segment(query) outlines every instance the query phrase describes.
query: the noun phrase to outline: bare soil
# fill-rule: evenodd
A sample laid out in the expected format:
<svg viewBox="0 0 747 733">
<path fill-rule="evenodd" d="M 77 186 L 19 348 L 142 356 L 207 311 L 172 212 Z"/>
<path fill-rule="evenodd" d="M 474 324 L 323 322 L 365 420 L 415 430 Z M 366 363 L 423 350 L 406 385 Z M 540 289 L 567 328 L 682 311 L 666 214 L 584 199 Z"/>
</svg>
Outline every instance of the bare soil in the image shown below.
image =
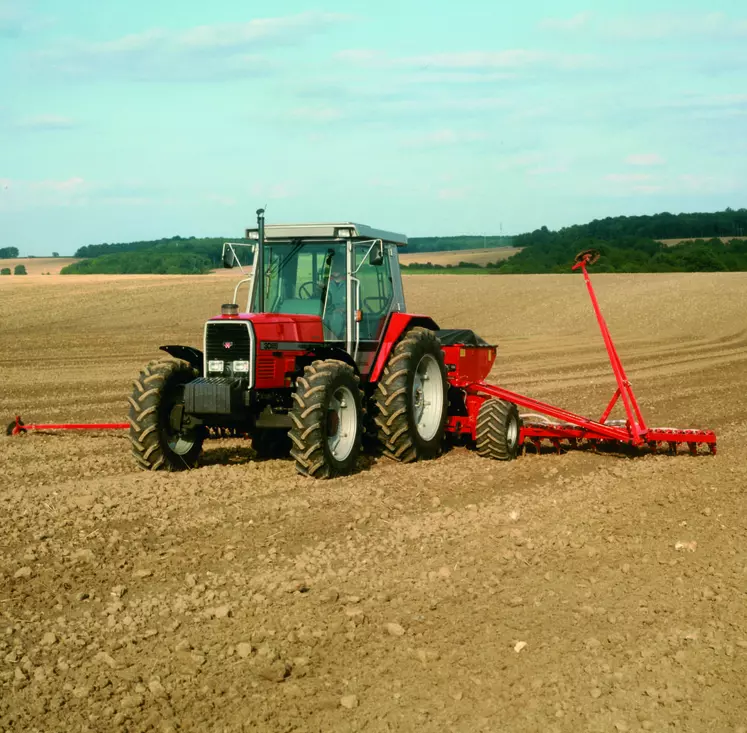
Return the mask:
<svg viewBox="0 0 747 733">
<path fill-rule="evenodd" d="M 598 275 L 597 293 L 643 407 L 653 426 L 712 427 L 720 434 L 717 457 L 628 456 L 577 451 L 524 456 L 508 464 L 488 461 L 461 447 L 433 461 L 404 466 L 370 458 L 350 477 L 317 483 L 297 477 L 289 460 L 257 461 L 248 441 L 209 441 L 198 470 L 178 475 L 137 471 L 124 433 L 34 434 L 0 439 L 0 731 L 528 731 L 742 731 L 747 723 L 747 514 L 744 507 L 747 478 L 747 274 Z M 203 323 L 233 291 L 225 277 L 71 277 L 36 279 L 12 278 L 0 291 L 0 414 L 34 420 L 124 420 L 130 381 L 163 343 L 200 344 Z M 432 314 L 445 327 L 470 327 L 500 346 L 492 378 L 502 385 L 597 416 L 612 392 L 612 379 L 580 276 L 408 276 L 405 284 L 410 310 Z"/>
<path fill-rule="evenodd" d="M 684 238 L 666 239 L 656 240 L 667 246 L 674 246 L 690 242 L 696 241 L 697 239 L 710 240 L 712 237 L 702 237 L 700 238 Z M 733 239 L 740 240 L 745 240 L 747 237 L 741 236 L 735 236 L 733 237 L 718 237 L 722 243 L 727 243 Z"/>
<path fill-rule="evenodd" d="M 0 269 L 8 267 L 13 272 L 15 267 L 20 264 L 24 265 L 27 271 L 27 276 L 55 275 L 59 275 L 62 268 L 68 265 L 79 261 L 79 258 L 59 257 L 22 257 L 11 259 L 0 259 Z M 1 285 L 6 281 L 1 281 Z"/>
<path fill-rule="evenodd" d="M 436 265 L 455 265 L 463 261 L 483 266 L 487 264 L 504 260 L 521 251 L 522 248 L 508 247 L 501 247 L 497 248 L 483 248 L 453 251 L 412 253 L 404 251 L 400 254 L 400 261 L 404 264 L 409 265 L 423 263 L 430 263 Z"/>
</svg>

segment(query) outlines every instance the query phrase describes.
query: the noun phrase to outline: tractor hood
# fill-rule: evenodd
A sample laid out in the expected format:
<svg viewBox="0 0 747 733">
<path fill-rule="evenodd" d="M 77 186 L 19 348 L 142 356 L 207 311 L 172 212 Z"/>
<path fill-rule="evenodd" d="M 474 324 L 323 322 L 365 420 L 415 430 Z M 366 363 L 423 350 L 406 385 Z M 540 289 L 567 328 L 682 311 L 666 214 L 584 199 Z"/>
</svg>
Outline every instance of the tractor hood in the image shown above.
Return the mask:
<svg viewBox="0 0 747 733">
<path fill-rule="evenodd" d="M 314 343 L 324 343 L 322 320 L 320 316 L 302 314 L 243 313 L 236 315 L 221 315 L 213 318 L 208 322 L 251 322 L 260 349 L 272 347 L 268 345 L 275 342 Z"/>
</svg>

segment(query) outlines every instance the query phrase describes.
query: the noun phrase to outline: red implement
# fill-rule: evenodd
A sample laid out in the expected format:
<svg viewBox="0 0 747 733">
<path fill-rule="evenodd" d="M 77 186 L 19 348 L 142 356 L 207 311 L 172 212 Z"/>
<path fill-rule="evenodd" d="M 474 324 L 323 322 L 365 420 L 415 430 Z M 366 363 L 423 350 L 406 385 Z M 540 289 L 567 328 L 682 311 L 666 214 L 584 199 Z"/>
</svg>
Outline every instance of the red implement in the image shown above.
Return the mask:
<svg viewBox="0 0 747 733">
<path fill-rule="evenodd" d="M 698 444 L 706 445 L 711 454 L 716 454 L 717 442 L 715 432 L 708 430 L 662 428 L 649 428 L 646 424 L 629 380 L 623 367 L 599 305 L 587 271 L 587 266 L 596 262 L 600 254 L 592 249 L 579 254 L 572 269 L 582 271 L 617 384 L 617 388 L 599 420 L 593 420 L 539 401 L 481 381 L 471 383 L 466 387 L 468 395 L 495 397 L 533 411 L 536 421 L 524 419 L 521 431 L 521 442 L 528 438 L 538 449 L 542 440 L 548 440 L 559 450 L 561 440 L 568 440 L 573 446 L 579 439 L 585 439 L 595 445 L 599 442 L 612 442 L 637 447 L 646 445 L 655 452 L 661 443 L 666 443 L 670 452 L 676 452 L 677 445 L 686 444 L 691 454 L 696 456 Z M 626 420 L 608 421 L 609 416 L 619 399 L 625 408 Z M 554 418 L 556 422 L 545 421 L 542 416 Z"/>
</svg>

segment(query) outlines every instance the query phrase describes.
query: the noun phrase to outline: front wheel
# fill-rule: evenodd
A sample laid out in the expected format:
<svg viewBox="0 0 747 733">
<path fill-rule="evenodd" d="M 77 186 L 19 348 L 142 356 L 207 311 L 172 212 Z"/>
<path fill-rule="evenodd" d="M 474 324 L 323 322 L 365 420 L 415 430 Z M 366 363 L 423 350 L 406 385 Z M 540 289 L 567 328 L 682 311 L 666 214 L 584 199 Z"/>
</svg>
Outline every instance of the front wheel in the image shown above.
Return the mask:
<svg viewBox="0 0 747 733">
<path fill-rule="evenodd" d="M 194 468 L 197 464 L 205 435 L 203 426 L 184 426 L 184 386 L 199 375 L 186 361 L 165 359 L 148 364 L 133 383 L 133 391 L 129 399 L 130 406 L 129 415 L 130 430 L 129 434 L 133 454 L 141 469 L 179 471 Z"/>
<path fill-rule="evenodd" d="M 295 404 L 290 414 L 293 424 L 289 436 L 292 443 L 291 454 L 295 460 L 297 473 L 316 478 L 326 478 L 348 474 L 353 470 L 360 451 L 362 432 L 362 401 L 358 378 L 351 366 L 341 361 L 329 359 L 316 361 L 305 368 L 303 376 L 299 377 L 293 397 Z"/>
</svg>

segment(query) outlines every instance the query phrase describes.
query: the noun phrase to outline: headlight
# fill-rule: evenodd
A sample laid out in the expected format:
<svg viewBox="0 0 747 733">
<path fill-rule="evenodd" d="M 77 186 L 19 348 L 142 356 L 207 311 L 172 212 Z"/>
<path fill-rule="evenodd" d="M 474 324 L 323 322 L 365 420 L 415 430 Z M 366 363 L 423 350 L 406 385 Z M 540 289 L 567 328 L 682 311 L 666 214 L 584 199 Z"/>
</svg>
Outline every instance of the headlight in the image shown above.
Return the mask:
<svg viewBox="0 0 747 733">
<path fill-rule="evenodd" d="M 249 373 L 249 361 L 233 361 L 233 373 Z"/>
<path fill-rule="evenodd" d="M 210 360 L 208 363 L 208 372 L 223 372 L 224 366 L 224 362 L 221 360 Z"/>
</svg>

